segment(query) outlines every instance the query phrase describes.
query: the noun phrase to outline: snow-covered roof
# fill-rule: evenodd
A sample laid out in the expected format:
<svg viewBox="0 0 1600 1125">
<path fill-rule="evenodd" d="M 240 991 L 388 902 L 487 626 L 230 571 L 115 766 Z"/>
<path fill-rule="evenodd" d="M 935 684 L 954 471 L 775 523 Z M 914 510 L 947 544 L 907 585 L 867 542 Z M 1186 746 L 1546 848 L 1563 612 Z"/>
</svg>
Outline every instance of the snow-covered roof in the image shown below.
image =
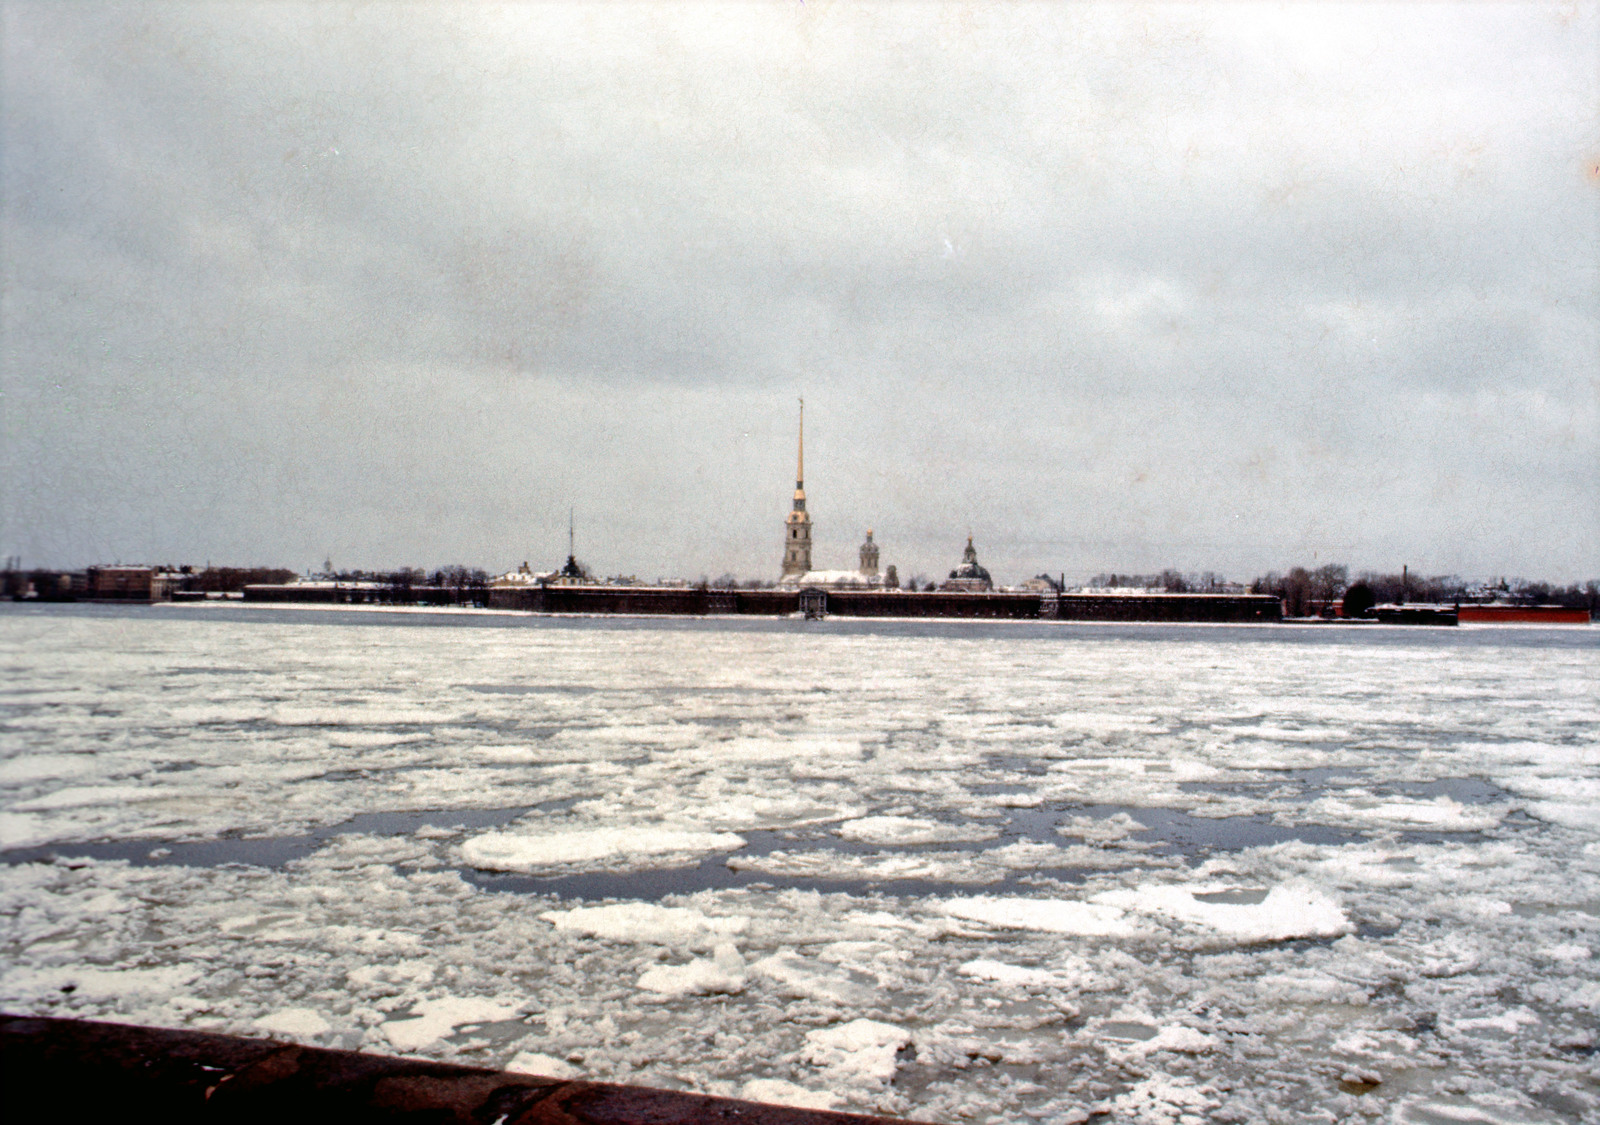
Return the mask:
<svg viewBox="0 0 1600 1125">
<path fill-rule="evenodd" d="M 875 584 L 872 579 L 855 570 L 814 570 L 798 575 L 788 575 L 779 580 L 779 585 L 784 587 L 805 586 L 836 587 L 867 587 Z"/>
</svg>

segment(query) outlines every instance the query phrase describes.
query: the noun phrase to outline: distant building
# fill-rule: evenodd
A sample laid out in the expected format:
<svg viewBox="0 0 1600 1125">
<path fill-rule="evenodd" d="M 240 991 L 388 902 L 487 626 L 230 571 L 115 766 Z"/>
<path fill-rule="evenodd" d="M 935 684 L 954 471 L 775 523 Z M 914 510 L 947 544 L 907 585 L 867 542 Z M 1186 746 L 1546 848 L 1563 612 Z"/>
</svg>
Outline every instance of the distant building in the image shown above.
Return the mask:
<svg viewBox="0 0 1600 1125">
<path fill-rule="evenodd" d="M 1064 589 L 1063 584 L 1045 574 L 1041 574 L 1024 581 L 1013 589 L 1020 592 L 1044 594 L 1058 594 Z"/>
<path fill-rule="evenodd" d="M 518 569 L 495 577 L 489 584 L 493 587 L 543 586 L 574 586 L 599 584 L 571 554 L 561 569 L 544 572 L 533 572 L 525 561 Z"/>
<path fill-rule="evenodd" d="M 90 567 L 87 572 L 86 593 L 90 599 L 138 601 L 148 602 L 169 600 L 172 590 L 180 576 L 153 566 L 114 566 Z"/>
<path fill-rule="evenodd" d="M 793 589 L 797 587 L 820 587 L 830 589 L 869 589 L 881 586 L 881 578 L 874 576 L 869 578 L 858 571 L 844 570 L 809 571 L 799 575 L 786 576 L 778 582 L 778 589 Z"/>
<path fill-rule="evenodd" d="M 528 562 L 524 561 L 518 568 L 495 577 L 490 582 L 491 587 L 508 587 L 531 586 L 539 585 L 542 579 L 548 579 L 556 572 L 532 572 Z"/>
<path fill-rule="evenodd" d="M 517 570 L 496 577 L 489 584 L 493 587 L 544 586 L 582 586 L 599 584 L 592 574 L 575 559 L 575 529 L 569 512 L 569 554 L 565 563 L 560 569 L 547 572 L 533 572 L 525 560 Z"/>
<path fill-rule="evenodd" d="M 941 591 L 960 592 L 988 592 L 993 588 L 990 573 L 979 564 L 971 534 L 969 536 L 961 565 L 949 573 L 949 578 L 938 586 Z"/>
</svg>

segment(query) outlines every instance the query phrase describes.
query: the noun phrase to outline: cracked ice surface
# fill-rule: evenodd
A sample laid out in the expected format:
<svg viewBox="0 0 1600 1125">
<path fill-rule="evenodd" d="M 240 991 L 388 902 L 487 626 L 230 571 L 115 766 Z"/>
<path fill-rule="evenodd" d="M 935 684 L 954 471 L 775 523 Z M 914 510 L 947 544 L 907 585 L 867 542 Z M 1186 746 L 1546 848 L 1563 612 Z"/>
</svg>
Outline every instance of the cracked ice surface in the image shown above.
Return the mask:
<svg viewBox="0 0 1600 1125">
<path fill-rule="evenodd" d="M 0 844 L 0 1007 L 255 1034 L 488 1065 L 948 1120 L 1069 1122 L 1106 1109 L 1122 1120 L 1586 1121 L 1600 1117 L 1595 1028 L 1600 1014 L 1600 671 L 1595 631 L 1122 628 L 916 623 L 565 622 L 490 615 L 364 615 L 203 607 L 5 609 L 0 624 Z M 204 866 L 183 848 L 229 835 L 302 841 L 290 858 Z M 581 902 L 554 893 L 577 879 L 631 879 L 627 896 Z M 685 891 L 648 890 L 670 868 Z"/>
</svg>

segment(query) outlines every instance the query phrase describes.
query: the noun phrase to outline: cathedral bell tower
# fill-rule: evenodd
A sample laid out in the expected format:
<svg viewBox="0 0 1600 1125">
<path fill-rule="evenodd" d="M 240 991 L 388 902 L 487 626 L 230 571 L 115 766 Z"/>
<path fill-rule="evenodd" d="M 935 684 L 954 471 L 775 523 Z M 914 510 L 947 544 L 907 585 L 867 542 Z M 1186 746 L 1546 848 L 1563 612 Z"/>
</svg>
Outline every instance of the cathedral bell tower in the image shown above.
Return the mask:
<svg viewBox="0 0 1600 1125">
<path fill-rule="evenodd" d="M 800 421 L 796 487 L 794 492 L 792 509 L 785 520 L 785 546 L 782 571 L 784 577 L 804 574 L 811 570 L 812 529 L 810 516 L 807 512 L 803 481 L 803 398 L 800 402 Z"/>
</svg>

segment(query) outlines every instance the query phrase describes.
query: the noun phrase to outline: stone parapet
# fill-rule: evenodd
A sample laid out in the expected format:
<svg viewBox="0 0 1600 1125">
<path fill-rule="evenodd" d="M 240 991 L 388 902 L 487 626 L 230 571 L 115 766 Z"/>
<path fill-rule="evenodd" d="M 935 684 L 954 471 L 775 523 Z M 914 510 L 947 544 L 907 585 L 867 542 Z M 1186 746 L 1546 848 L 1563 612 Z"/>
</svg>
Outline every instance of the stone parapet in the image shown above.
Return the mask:
<svg viewBox="0 0 1600 1125">
<path fill-rule="evenodd" d="M 431 1123 L 435 1125 L 673 1125 L 724 1122 L 746 1125 L 891 1125 L 891 1119 L 778 1106 L 642 1087 L 548 1078 L 411 1059 L 323 1049 L 275 1041 L 87 1021 L 0 1015 L 0 1054 L 4 1084 L 0 1102 L 7 1123 L 114 1122 L 124 1123 L 251 1122 Z"/>
</svg>

